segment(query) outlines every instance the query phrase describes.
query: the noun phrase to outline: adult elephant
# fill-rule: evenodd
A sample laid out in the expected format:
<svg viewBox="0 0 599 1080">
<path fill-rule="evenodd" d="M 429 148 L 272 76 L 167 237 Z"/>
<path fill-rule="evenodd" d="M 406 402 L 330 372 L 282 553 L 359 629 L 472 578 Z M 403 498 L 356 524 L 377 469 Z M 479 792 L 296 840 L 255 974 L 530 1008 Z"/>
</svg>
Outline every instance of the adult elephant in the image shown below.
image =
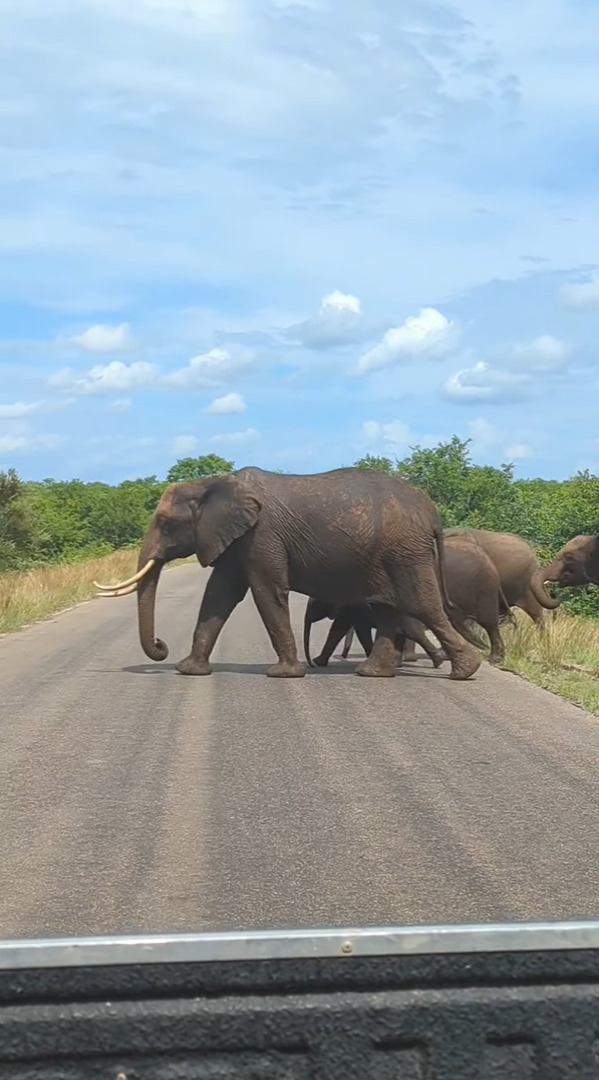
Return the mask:
<svg viewBox="0 0 599 1080">
<path fill-rule="evenodd" d="M 582 534 L 575 537 L 563 546 L 551 562 L 536 571 L 534 577 L 535 585 L 540 588 L 547 582 L 555 582 L 564 587 L 583 587 L 589 584 L 599 585 L 599 535 L 586 535 Z"/>
<path fill-rule="evenodd" d="M 437 509 L 427 494 L 404 481 L 368 470 L 346 469 L 311 475 L 284 475 L 249 467 L 232 473 L 169 486 L 163 495 L 151 521 L 140 552 L 138 573 L 115 586 L 99 587 L 107 595 L 121 595 L 137 589 L 139 632 L 142 649 L 152 660 L 161 661 L 169 654 L 165 642 L 155 638 L 155 595 L 161 571 L 167 561 L 195 554 L 202 565 L 214 567 L 203 596 L 190 654 L 175 666 L 183 675 L 210 675 L 209 657 L 225 621 L 250 589 L 279 661 L 267 671 L 268 676 L 290 678 L 304 676 L 289 618 L 288 597 L 290 589 L 330 603 L 371 603 L 379 624 L 373 652 L 356 670 L 363 676 L 394 676 L 395 668 L 394 636 L 398 609 L 419 619 L 436 634 L 451 661 L 453 679 L 468 679 L 480 666 L 480 656 L 453 628 L 445 609 L 448 604 L 444 578 L 443 534 Z"/>
<path fill-rule="evenodd" d="M 509 608 L 502 590 L 498 573 L 490 558 L 475 541 L 466 536 L 456 535 L 446 538 L 444 546 L 446 579 L 449 597 L 452 604 L 451 621 L 464 637 L 471 638 L 467 623 L 470 618 L 483 627 L 489 638 L 491 646 L 490 663 L 501 664 L 506 656 L 499 628 L 500 618 L 509 615 Z M 367 655 L 372 647 L 371 629 L 376 623 L 376 618 L 368 605 L 355 606 L 345 605 L 327 609 L 311 598 L 306 605 L 304 620 L 304 648 L 307 662 L 311 665 L 310 648 L 310 629 L 313 622 L 326 617 L 333 618 L 333 623 L 321 653 L 313 662 L 318 666 L 326 666 L 337 645 L 350 628 L 354 628 Z M 395 645 L 401 655 L 406 639 L 419 643 L 437 667 L 445 658 L 444 652 L 431 644 L 421 624 L 414 618 L 400 616 Z"/>
</svg>

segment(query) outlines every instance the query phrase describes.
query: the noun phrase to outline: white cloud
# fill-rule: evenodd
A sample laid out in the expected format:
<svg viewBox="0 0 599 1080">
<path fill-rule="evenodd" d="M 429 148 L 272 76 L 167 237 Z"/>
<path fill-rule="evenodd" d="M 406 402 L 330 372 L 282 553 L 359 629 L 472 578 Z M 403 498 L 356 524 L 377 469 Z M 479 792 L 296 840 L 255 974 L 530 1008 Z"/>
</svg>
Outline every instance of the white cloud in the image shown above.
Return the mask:
<svg viewBox="0 0 599 1080">
<path fill-rule="evenodd" d="M 33 440 L 26 436 L 19 436 L 5 435 L 0 437 L 0 451 L 5 451 L 12 452 L 30 449 Z"/>
<path fill-rule="evenodd" d="M 240 371 L 251 366 L 254 357 L 247 352 L 234 358 L 229 350 L 221 348 L 214 348 L 208 352 L 191 358 L 186 366 L 165 376 L 163 382 L 167 385 L 179 388 L 191 388 L 195 386 L 218 386 Z"/>
<path fill-rule="evenodd" d="M 83 376 L 71 368 L 62 369 L 47 380 L 50 386 L 79 394 L 90 395 L 128 391 L 142 388 L 163 386 L 167 388 L 190 389 L 194 387 L 217 386 L 243 371 L 250 369 L 255 360 L 252 350 L 238 349 L 236 357 L 223 348 L 214 348 L 207 353 L 192 358 L 186 366 L 164 376 L 155 364 L 144 361 L 137 361 L 130 364 L 115 360 L 105 365 L 97 364 Z M 233 393 L 218 399 L 208 411 L 213 412 L 241 412 L 246 407 L 240 394 Z M 121 404 L 125 399 L 113 404 L 114 411 L 123 411 L 130 406 Z"/>
<path fill-rule="evenodd" d="M 458 336 L 458 329 L 455 323 L 449 320 L 434 307 L 420 308 L 418 315 L 408 317 L 402 325 L 388 330 L 379 344 L 362 355 L 358 361 L 357 372 L 362 374 L 399 364 L 405 360 L 418 356 L 434 358 L 441 358 L 448 355 L 455 347 Z"/>
<path fill-rule="evenodd" d="M 248 428 L 243 431 L 232 432 L 216 435 L 212 437 L 211 442 L 221 444 L 231 444 L 248 442 L 260 438 L 260 432 L 254 428 Z"/>
<path fill-rule="evenodd" d="M 117 413 L 124 413 L 130 410 L 132 405 L 131 399 L 127 398 L 118 398 L 108 406 L 109 411 Z"/>
<path fill-rule="evenodd" d="M 233 414 L 237 414 L 245 411 L 246 405 L 242 396 L 239 393 L 233 392 L 215 399 L 205 411 L 207 413 L 223 415 Z"/>
<path fill-rule="evenodd" d="M 88 340 L 49 368 L 72 365 L 71 383 L 98 361 L 144 359 L 159 365 L 152 408 L 176 407 L 178 420 L 165 436 L 167 443 L 176 431 L 197 431 L 197 414 L 217 396 L 247 386 L 225 370 L 182 372 L 193 354 L 232 340 L 253 310 L 267 307 L 280 317 L 266 319 L 259 356 L 275 356 L 272 338 L 308 316 L 305 341 L 353 345 L 351 362 L 381 341 L 384 331 L 428 303 L 475 329 L 478 356 L 452 358 L 432 375 L 441 385 L 451 373 L 488 360 L 487 383 L 473 385 L 465 371 L 454 400 L 474 400 L 465 418 L 497 413 L 484 402 L 507 399 L 492 372 L 523 376 L 538 369 L 539 355 L 515 355 L 512 342 L 529 342 L 541 327 L 569 337 L 572 313 L 554 321 L 560 282 L 582 282 L 597 260 L 597 198 L 592 184 L 572 182 L 586 174 L 588 139 L 599 98 L 589 43 L 599 34 L 599 5 L 532 2 L 519 13 L 529 31 L 513 18 L 513 5 L 483 0 L 408 0 L 400 20 L 389 0 L 349 1 L 346 18 L 323 0 L 129 0 L 61 0 L 51 26 L 45 16 L 46 0 L 27 0 L 27 4 L 2 4 L 5 79 L 27 86 L 27 107 L 2 106 L 1 174 L 5 195 L 0 221 L 0 289 L 12 334 L 11 301 L 30 306 L 30 326 L 52 327 L 44 346 L 50 353 L 59 330 Z M 383 349 L 383 367 L 355 390 L 338 376 L 348 358 L 311 353 L 316 368 L 304 378 L 306 402 L 293 405 L 283 365 L 263 390 L 268 409 L 262 440 L 274 446 L 281 429 L 307 453 L 322 438 L 322 463 L 345 462 L 342 430 L 359 430 L 363 418 L 403 416 L 416 428 L 420 416 L 450 438 L 457 406 L 439 400 L 422 355 L 395 367 Z M 568 470 L 576 443 L 593 429 L 591 382 L 574 367 L 555 396 L 539 402 L 541 426 L 557 408 L 563 423 L 560 450 L 542 468 Z M 137 342 L 152 341 L 152 354 L 90 351 L 90 329 L 128 321 Z M 6 401 L 65 396 L 35 388 L 37 354 L 14 359 Z M 201 332 L 182 337 L 178 311 L 213 301 L 220 311 Z M 109 429 L 107 404 L 130 393 L 119 388 L 72 423 Z M 595 283 L 564 292 L 579 307 L 595 307 Z M 507 443 L 534 442 L 533 432 L 506 424 L 497 452 Z M 503 356 L 490 351 L 497 326 L 510 329 Z M 380 379 L 389 398 L 372 409 L 371 380 Z M 556 180 L 550 193 L 539 188 L 539 160 Z M 235 415 L 227 423 L 206 417 L 207 430 L 240 426 Z M 144 419 L 133 411 L 116 425 L 133 430 Z M 518 112 L 518 79 L 525 93 L 524 127 Z M 31 196 L 29 209 L 14 213 L 24 190 Z M 172 334 L 155 332 L 160 320 L 170 319 Z M 63 119 L 50 140 L 48 124 L 55 115 Z M 322 402 L 331 408 L 332 420 L 323 427 Z M 511 388 L 521 395 L 534 385 L 527 380 Z M 396 405 L 394 381 L 407 398 Z M 161 379 L 178 367 L 174 383 Z M 105 476 L 119 478 L 118 462 Z M 308 394 L 319 403 L 312 416 Z M 300 449 L 292 465 L 303 468 Z M 589 365 L 595 359 L 589 333 Z"/>
<path fill-rule="evenodd" d="M 198 449 L 199 443 L 197 437 L 190 435 L 181 435 L 175 438 L 171 446 L 171 451 L 174 455 L 181 456 L 191 455 Z"/>
<path fill-rule="evenodd" d="M 599 309 L 599 275 L 586 282 L 578 283 L 567 283 L 560 289 L 558 295 L 562 305 L 568 308 L 580 310 L 594 310 Z"/>
<path fill-rule="evenodd" d="M 94 324 L 80 334 L 64 338 L 59 338 L 57 343 L 74 345 L 88 351 L 102 353 L 123 351 L 131 347 L 133 343 L 128 323 L 122 323 L 116 326 L 105 324 Z"/>
<path fill-rule="evenodd" d="M 84 395 L 95 395 L 135 389 L 149 386 L 156 382 L 158 374 L 156 367 L 151 363 L 139 361 L 128 365 L 120 361 L 113 361 L 106 365 L 95 365 L 83 378 L 71 369 L 65 369 L 51 376 L 48 381 L 51 386 Z"/>
<path fill-rule="evenodd" d="M 0 450 L 11 453 L 24 452 L 34 452 L 55 449 L 67 441 L 65 437 L 61 436 L 40 436 L 18 435 L 0 435 Z"/>
<path fill-rule="evenodd" d="M 46 403 L 43 401 L 39 401 L 31 403 L 26 403 L 18 401 L 12 404 L 0 404 L 0 419 L 18 419 L 38 412 L 44 409 Z"/>
<path fill-rule="evenodd" d="M 533 389 L 529 376 L 493 368 L 486 362 L 480 361 L 471 368 L 462 369 L 450 376 L 445 385 L 445 396 L 451 400 L 459 402 L 502 402 L 507 403 L 521 400 L 529 396 Z"/>
<path fill-rule="evenodd" d="M 532 456 L 533 452 L 532 448 L 528 444 L 520 443 L 509 447 L 505 451 L 505 455 L 508 460 L 520 460 L 528 458 Z"/>
<path fill-rule="evenodd" d="M 345 294 L 337 289 L 323 297 L 318 314 L 314 317 L 287 328 L 286 336 L 308 348 L 317 350 L 343 345 L 358 339 L 364 333 L 364 325 L 360 300 L 352 294 Z"/>
<path fill-rule="evenodd" d="M 497 444 L 501 437 L 499 432 L 495 426 L 483 418 L 479 418 L 470 422 L 468 426 L 474 450 L 480 452 L 487 450 Z"/>
<path fill-rule="evenodd" d="M 562 367 L 572 350 L 570 345 L 556 337 L 547 334 L 538 337 L 529 343 L 514 345 L 510 365 L 516 366 L 520 369 L 532 371 L 551 371 Z"/>
<path fill-rule="evenodd" d="M 396 419 L 386 423 L 381 423 L 374 421 L 365 421 L 362 426 L 362 433 L 365 440 L 372 445 L 382 443 L 388 444 L 395 449 L 407 449 L 413 439 L 410 427 L 402 421 Z"/>
</svg>

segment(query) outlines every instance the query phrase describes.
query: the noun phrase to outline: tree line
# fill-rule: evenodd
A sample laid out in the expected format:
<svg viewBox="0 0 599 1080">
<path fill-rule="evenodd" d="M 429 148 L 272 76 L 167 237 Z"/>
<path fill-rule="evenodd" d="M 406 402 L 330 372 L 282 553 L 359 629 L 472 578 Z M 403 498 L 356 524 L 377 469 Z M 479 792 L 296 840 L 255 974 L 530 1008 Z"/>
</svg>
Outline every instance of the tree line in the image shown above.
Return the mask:
<svg viewBox="0 0 599 1080">
<path fill-rule="evenodd" d="M 23 481 L 13 469 L 0 473 L 0 571 L 20 570 L 42 564 L 78 561 L 138 545 L 162 493 L 170 483 L 234 470 L 235 464 L 214 454 L 180 459 L 169 470 L 164 480 L 152 475 L 114 485 L 96 482 L 44 480 L 40 482 Z M 367 455 L 354 463 L 355 467 L 374 469 L 403 478 L 427 491 L 438 507 L 445 526 L 465 526 L 514 532 L 531 542 L 542 562 L 547 561 L 567 540 L 580 533 L 599 532 L 599 477 L 586 470 L 565 481 L 514 479 L 513 465 L 482 466 L 471 463 L 468 441 L 456 437 L 433 448 L 417 447 L 404 459 Z M 584 590 L 566 594 L 565 610 L 599 618 L 599 589 L 591 586 Z"/>
</svg>

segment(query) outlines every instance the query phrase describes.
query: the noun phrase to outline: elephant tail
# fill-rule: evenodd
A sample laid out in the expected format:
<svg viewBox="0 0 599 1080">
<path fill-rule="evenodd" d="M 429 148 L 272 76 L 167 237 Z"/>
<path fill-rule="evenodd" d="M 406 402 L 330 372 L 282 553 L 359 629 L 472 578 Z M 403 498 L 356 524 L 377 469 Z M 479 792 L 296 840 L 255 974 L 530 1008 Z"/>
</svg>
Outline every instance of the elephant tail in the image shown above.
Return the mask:
<svg viewBox="0 0 599 1080">
<path fill-rule="evenodd" d="M 307 602 L 305 610 L 303 630 L 303 640 L 305 659 L 309 667 L 315 667 L 310 654 L 310 639 L 311 627 L 314 620 L 312 614 L 314 605 L 313 598 L 310 597 Z"/>
<path fill-rule="evenodd" d="M 444 606 L 448 612 L 453 610 L 455 607 L 448 594 L 445 569 L 444 538 L 443 530 L 440 524 L 435 527 L 435 538 L 437 554 L 439 582 Z"/>
</svg>

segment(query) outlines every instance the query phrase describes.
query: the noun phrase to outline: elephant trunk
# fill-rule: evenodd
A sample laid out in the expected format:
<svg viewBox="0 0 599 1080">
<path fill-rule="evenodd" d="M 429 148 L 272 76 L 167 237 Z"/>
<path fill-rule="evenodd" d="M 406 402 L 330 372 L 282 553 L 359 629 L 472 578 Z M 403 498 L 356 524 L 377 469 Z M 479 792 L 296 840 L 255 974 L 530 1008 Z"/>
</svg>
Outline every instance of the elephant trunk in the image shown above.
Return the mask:
<svg viewBox="0 0 599 1080">
<path fill-rule="evenodd" d="M 545 582 L 550 581 L 559 581 L 559 568 L 554 560 L 545 567 L 541 567 L 535 571 L 531 578 L 530 585 L 531 590 L 535 598 L 542 607 L 551 610 L 557 609 L 560 605 L 560 600 L 552 597 L 545 588 Z"/>
<path fill-rule="evenodd" d="M 304 653 L 307 664 L 311 667 L 315 666 L 310 655 L 310 636 L 312 623 L 316 621 L 313 615 L 314 607 L 314 600 L 310 597 L 307 602 L 304 616 L 303 637 Z"/>
<path fill-rule="evenodd" d="M 149 572 L 138 584 L 137 589 L 139 638 L 141 646 L 145 654 L 154 661 L 163 661 L 168 655 L 169 650 L 165 642 L 155 637 L 155 602 L 158 583 L 163 564 L 163 560 L 157 560 Z M 143 567 L 151 555 L 150 544 L 145 543 L 140 553 L 139 566 Z"/>
</svg>

